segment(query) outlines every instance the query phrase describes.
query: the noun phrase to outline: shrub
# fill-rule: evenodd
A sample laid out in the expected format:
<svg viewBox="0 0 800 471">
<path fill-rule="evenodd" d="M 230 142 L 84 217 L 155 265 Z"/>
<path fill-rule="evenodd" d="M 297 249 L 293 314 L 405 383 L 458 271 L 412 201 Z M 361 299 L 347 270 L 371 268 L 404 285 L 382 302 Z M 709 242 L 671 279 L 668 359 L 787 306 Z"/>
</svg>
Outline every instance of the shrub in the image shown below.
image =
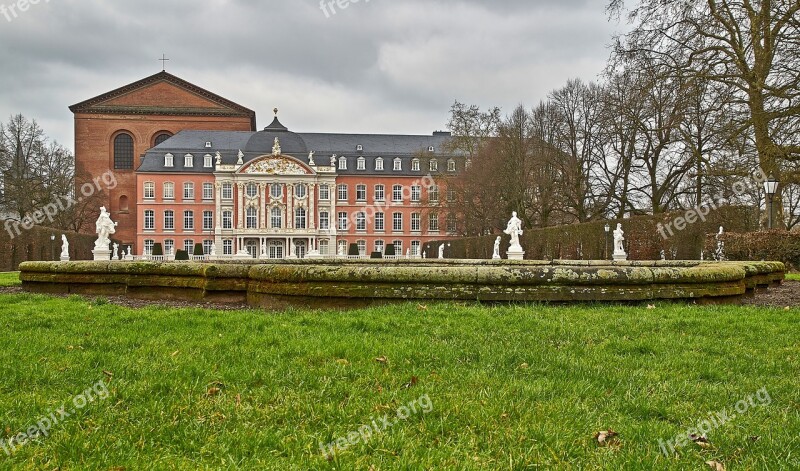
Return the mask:
<svg viewBox="0 0 800 471">
<path fill-rule="evenodd" d="M 388 244 L 386 247 L 385 252 L 385 256 L 395 256 L 396 254 L 396 250 L 394 244 Z"/>
<path fill-rule="evenodd" d="M 186 261 L 190 260 L 188 252 L 184 250 L 177 250 L 175 256 L 175 260 L 178 261 Z"/>
<path fill-rule="evenodd" d="M 372 252 L 370 256 L 371 259 L 381 259 L 383 258 L 383 254 L 380 252 L 375 251 L 377 252 Z"/>
<path fill-rule="evenodd" d="M 351 243 L 349 246 L 348 252 L 348 256 L 359 256 L 360 254 L 359 248 L 357 243 Z"/>
<path fill-rule="evenodd" d="M 733 261 L 781 261 L 791 270 L 800 270 L 800 233 L 781 230 L 765 231 L 738 233 L 729 232 L 723 234 L 721 239 L 724 243 L 725 259 Z M 709 260 L 717 247 L 716 234 L 707 234 L 704 250 Z"/>
<path fill-rule="evenodd" d="M 152 255 L 155 256 L 162 256 L 164 255 L 163 248 L 161 243 L 155 243 L 152 250 Z"/>
<path fill-rule="evenodd" d="M 205 254 L 203 245 L 200 243 L 196 243 L 194 246 L 193 255 L 198 256 L 206 255 Z"/>
</svg>

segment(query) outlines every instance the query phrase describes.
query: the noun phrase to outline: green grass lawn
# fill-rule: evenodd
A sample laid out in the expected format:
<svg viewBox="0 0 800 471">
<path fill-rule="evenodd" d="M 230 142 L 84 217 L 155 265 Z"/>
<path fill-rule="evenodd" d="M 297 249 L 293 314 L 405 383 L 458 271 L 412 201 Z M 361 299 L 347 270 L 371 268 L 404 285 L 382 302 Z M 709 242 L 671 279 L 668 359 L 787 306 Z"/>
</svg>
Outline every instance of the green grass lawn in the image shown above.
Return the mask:
<svg viewBox="0 0 800 471">
<path fill-rule="evenodd" d="M 58 469 L 591 469 L 709 469 L 704 463 L 715 459 L 730 469 L 800 469 L 800 318 L 796 311 L 734 307 L 657 306 L 487 307 L 454 304 L 404 305 L 347 312 L 222 312 L 193 309 L 153 308 L 133 310 L 77 297 L 59 299 L 36 295 L 0 295 L 0 436 L 5 442 L 63 407 L 70 416 L 56 421 L 44 434 L 21 445 L 9 457 L 0 447 L 0 468 Z M 666 457 L 658 444 L 682 435 L 713 413 L 729 418 L 708 432 L 709 448 L 689 442 Z M 593 434 L 610 428 L 621 435 L 608 446 L 598 446 Z M 343 446 L 348 437 L 353 440 L 328 459 L 320 446 L 338 440 Z M 365 432 L 373 420 L 382 433 Z M 93 385 L 92 401 L 81 407 Z M 381 421 L 388 414 L 391 427 Z"/>
<path fill-rule="evenodd" d="M 0 287 L 4 287 L 15 286 L 22 284 L 19 279 L 19 272 L 0 272 Z"/>
<path fill-rule="evenodd" d="M 786 276 L 786 280 L 795 281 L 800 281 L 800 273 L 787 273 Z"/>
</svg>

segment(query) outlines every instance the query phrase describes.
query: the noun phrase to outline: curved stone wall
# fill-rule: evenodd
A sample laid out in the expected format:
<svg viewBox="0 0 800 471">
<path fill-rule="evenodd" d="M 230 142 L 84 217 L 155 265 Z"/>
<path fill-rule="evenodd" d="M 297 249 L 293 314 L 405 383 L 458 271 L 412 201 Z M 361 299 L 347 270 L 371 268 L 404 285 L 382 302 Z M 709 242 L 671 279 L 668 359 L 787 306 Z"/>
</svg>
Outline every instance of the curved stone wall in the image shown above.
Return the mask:
<svg viewBox="0 0 800 471">
<path fill-rule="evenodd" d="M 785 266 L 777 262 L 633 262 L 565 261 L 370 260 L 295 260 L 264 264 L 227 263 L 86 262 L 30 262 L 20 265 L 23 288 L 33 292 L 68 293 L 99 295 L 123 295 L 154 300 L 167 298 L 201 300 L 217 302 L 247 302 L 254 307 L 282 308 L 291 305 L 311 307 L 346 307 L 388 302 L 448 300 L 490 302 L 533 302 L 695 300 L 703 302 L 732 302 L 758 288 L 765 288 L 784 279 Z"/>
</svg>

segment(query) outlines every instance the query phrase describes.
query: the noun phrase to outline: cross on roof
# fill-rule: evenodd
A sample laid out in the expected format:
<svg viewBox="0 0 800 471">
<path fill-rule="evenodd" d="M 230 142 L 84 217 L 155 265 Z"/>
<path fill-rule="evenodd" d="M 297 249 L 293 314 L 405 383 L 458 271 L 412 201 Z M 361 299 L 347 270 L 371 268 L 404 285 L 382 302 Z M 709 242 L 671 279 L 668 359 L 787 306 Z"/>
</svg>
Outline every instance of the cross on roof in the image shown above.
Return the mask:
<svg viewBox="0 0 800 471">
<path fill-rule="evenodd" d="M 166 69 L 166 61 L 167 61 L 171 60 L 165 57 L 167 56 L 164 54 L 162 54 L 162 58 L 157 60 L 162 61 L 162 71 L 165 71 Z"/>
</svg>

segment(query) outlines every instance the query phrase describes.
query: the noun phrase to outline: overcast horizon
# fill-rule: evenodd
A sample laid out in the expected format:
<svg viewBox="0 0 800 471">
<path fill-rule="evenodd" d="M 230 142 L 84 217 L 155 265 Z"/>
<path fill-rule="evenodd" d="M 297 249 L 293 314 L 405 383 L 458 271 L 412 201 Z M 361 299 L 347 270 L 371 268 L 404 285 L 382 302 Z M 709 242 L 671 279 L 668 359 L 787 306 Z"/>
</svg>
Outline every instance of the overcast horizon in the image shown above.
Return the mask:
<svg viewBox="0 0 800 471">
<path fill-rule="evenodd" d="M 280 120 L 291 130 L 301 132 L 424 134 L 445 129 L 451 104 L 456 100 L 485 107 L 500 106 L 505 114 L 520 103 L 531 107 L 571 79 L 597 80 L 607 61 L 612 35 L 625 25 L 607 20 L 604 1 L 572 0 L 532 2 L 510 0 L 500 5 L 484 0 L 410 0 L 402 3 L 385 0 L 361 0 L 342 10 L 333 2 L 306 0 L 270 5 L 252 0 L 216 0 L 200 4 L 185 0 L 114 3 L 97 0 L 42 0 L 21 12 L 13 0 L 0 0 L 0 39 L 5 45 L 0 56 L 5 73 L 0 79 L 0 120 L 19 113 L 38 121 L 48 135 L 73 150 L 73 117 L 67 107 L 159 72 L 162 52 L 170 59 L 165 67 L 170 73 L 256 111 L 259 130 L 271 122 L 273 108 L 280 108 Z"/>
</svg>

